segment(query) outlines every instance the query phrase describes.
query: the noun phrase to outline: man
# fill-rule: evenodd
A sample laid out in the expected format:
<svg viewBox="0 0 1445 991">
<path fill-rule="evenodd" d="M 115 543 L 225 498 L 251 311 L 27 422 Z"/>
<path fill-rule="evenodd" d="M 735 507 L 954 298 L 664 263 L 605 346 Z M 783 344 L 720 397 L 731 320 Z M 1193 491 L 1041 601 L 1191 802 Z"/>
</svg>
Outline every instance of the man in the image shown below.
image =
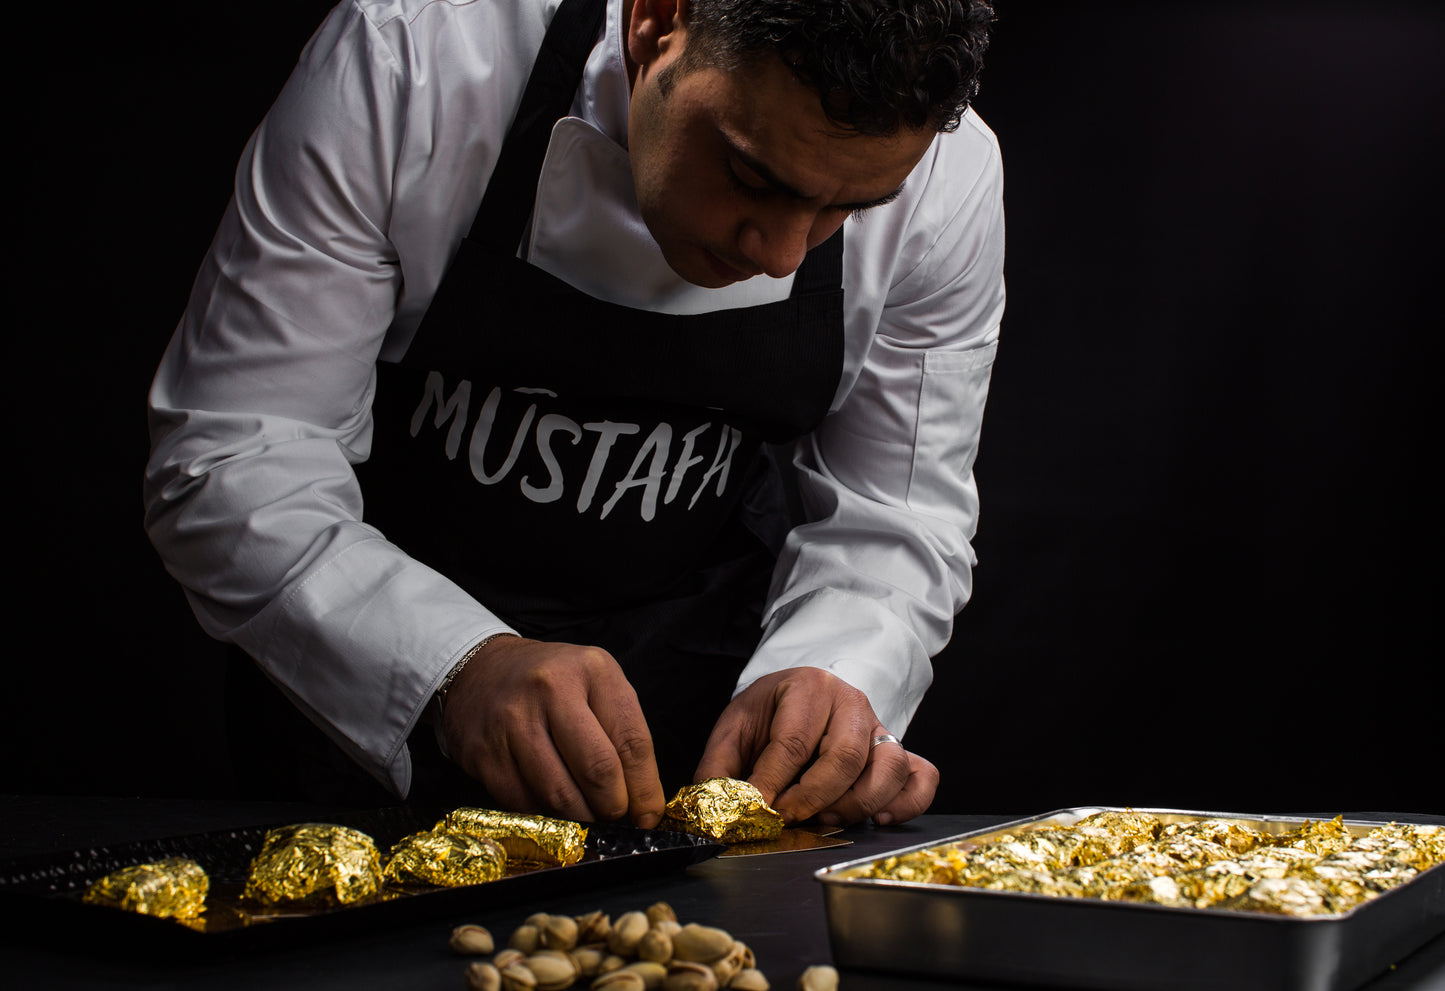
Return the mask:
<svg viewBox="0 0 1445 991">
<path fill-rule="evenodd" d="M 996 143 L 968 106 L 992 13 L 986 4 L 940 0 L 568 0 L 557 10 L 540 0 L 350 0 L 332 12 L 243 154 L 234 195 L 152 389 L 147 529 L 208 631 L 245 649 L 283 694 L 371 777 L 405 796 L 431 720 L 441 749 L 501 806 L 654 825 L 670 788 L 706 775 L 748 776 L 789 819 L 901 821 L 925 810 L 939 781 L 933 764 L 897 745 L 969 590 L 976 498 L 971 471 L 1003 303 L 1001 179 Z M 794 442 L 805 523 L 787 521 L 769 446 Z"/>
</svg>

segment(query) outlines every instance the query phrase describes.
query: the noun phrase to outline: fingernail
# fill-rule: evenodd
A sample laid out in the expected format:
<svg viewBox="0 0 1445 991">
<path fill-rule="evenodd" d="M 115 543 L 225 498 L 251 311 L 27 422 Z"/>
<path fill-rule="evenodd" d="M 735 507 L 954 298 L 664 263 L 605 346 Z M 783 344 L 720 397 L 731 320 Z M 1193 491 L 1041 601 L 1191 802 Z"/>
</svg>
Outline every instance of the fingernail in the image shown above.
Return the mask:
<svg viewBox="0 0 1445 991">
<path fill-rule="evenodd" d="M 891 824 L 894 820 L 892 815 L 886 812 L 880 812 L 873 817 L 875 824 L 885 826 Z"/>
</svg>

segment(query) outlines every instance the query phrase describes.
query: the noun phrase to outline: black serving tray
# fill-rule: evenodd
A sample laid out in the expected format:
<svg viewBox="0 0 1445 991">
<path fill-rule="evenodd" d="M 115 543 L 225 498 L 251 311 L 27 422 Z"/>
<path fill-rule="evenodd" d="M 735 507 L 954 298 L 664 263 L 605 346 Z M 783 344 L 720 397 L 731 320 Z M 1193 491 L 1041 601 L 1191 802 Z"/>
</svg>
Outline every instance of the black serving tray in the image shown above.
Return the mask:
<svg viewBox="0 0 1445 991">
<path fill-rule="evenodd" d="M 531 870 L 484 884 L 454 888 L 409 889 L 386 899 L 352 906 L 259 916 L 244 926 L 230 912 L 267 831 L 291 822 L 182 835 L 167 838 L 0 859 L 0 914 L 34 938 L 84 931 L 91 946 L 137 955 L 157 953 L 188 957 L 232 954 L 266 948 L 299 945 L 473 911 L 484 911 L 682 869 L 717 856 L 726 846 L 691 834 L 613 824 L 589 824 L 583 859 L 572 865 Z M 93 881 L 123 867 L 176 856 L 194 859 L 212 879 L 207 915 L 220 908 L 208 930 L 196 930 L 174 921 L 83 903 L 80 899 Z M 396 807 L 327 816 L 323 821 L 355 828 L 370 835 L 383 854 L 402 836 L 432 827 L 447 811 Z"/>
</svg>

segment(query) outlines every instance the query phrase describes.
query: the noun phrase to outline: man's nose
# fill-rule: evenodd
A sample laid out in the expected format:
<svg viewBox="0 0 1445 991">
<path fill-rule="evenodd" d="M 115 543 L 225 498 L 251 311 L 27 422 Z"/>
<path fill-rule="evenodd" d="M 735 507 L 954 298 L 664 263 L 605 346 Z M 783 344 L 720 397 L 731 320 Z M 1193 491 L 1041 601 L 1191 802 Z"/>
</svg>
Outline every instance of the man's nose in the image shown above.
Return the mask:
<svg viewBox="0 0 1445 991">
<path fill-rule="evenodd" d="M 750 219 L 744 224 L 740 233 L 738 246 L 741 253 L 751 262 L 772 278 L 781 278 L 793 273 L 801 264 L 809 246 L 809 238 L 816 215 L 810 208 L 791 207 L 762 213 Z"/>
</svg>

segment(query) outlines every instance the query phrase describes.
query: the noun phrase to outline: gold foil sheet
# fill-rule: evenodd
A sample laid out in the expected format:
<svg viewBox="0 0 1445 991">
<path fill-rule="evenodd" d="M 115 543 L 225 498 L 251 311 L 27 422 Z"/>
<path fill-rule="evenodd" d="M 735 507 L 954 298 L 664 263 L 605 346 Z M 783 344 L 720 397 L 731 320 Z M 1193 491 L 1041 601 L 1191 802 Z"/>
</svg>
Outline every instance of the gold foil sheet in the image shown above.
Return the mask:
<svg viewBox="0 0 1445 991">
<path fill-rule="evenodd" d="M 1274 844 L 1283 847 L 1289 847 L 1323 855 L 1345 848 L 1350 842 L 1352 837 L 1340 816 L 1328 822 L 1318 821 L 1308 821 L 1297 828 L 1275 839 Z"/>
<path fill-rule="evenodd" d="M 1389 844 L 1394 850 L 1403 845 L 1405 852 L 1395 854 L 1396 859 L 1401 860 L 1420 870 L 1445 862 L 1445 827 L 1440 826 L 1390 823 L 1370 831 L 1369 839 L 1375 842 Z"/>
<path fill-rule="evenodd" d="M 1175 823 L 1163 828 L 1159 834 L 1161 838 L 1184 838 L 1205 840 L 1220 845 L 1234 854 L 1248 852 L 1266 841 L 1265 837 L 1257 830 L 1240 823 L 1218 819 L 1205 819 L 1189 823 Z"/>
<path fill-rule="evenodd" d="M 390 849 L 383 876 L 389 884 L 419 884 L 446 887 L 454 887 L 485 883 L 505 876 L 508 860 L 504 849 L 495 841 L 455 830 L 435 828 L 429 831 L 414 833 L 401 839 Z"/>
<path fill-rule="evenodd" d="M 1219 903 L 1217 907 L 1234 910 L 1251 911 L 1294 916 L 1312 916 L 1330 913 L 1323 895 L 1317 886 L 1300 877 L 1285 877 L 1281 878 L 1267 878 L 1256 882 L 1242 894 Z"/>
<path fill-rule="evenodd" d="M 745 781 L 728 778 L 714 778 L 680 789 L 666 807 L 660 827 L 708 837 L 724 844 L 777 838 L 784 826 L 782 816 L 768 805 L 756 787 Z"/>
<path fill-rule="evenodd" d="M 252 863 L 243 897 L 270 906 L 292 903 L 307 905 L 348 905 L 368 900 L 379 893 L 382 883 L 382 867 L 379 853 L 370 837 L 356 830 L 333 824 L 303 823 L 267 831 L 260 851 Z"/>
<path fill-rule="evenodd" d="M 493 841 L 503 849 L 510 865 L 531 866 L 556 866 L 577 863 L 584 854 L 587 829 L 579 823 L 530 814 L 510 813 L 487 809 L 463 807 L 453 810 L 437 825 L 438 829 L 461 832 Z"/>
<path fill-rule="evenodd" d="M 204 910 L 209 887 L 209 877 L 199 864 L 184 858 L 168 858 L 160 861 L 130 866 L 111 873 L 91 884 L 81 899 L 86 903 L 121 909 L 141 914 L 174 919 L 187 923 L 199 920 Z"/>
<path fill-rule="evenodd" d="M 1154 815 L 1129 809 L 1123 810 L 1105 810 L 1085 817 L 1076 824 L 1075 829 L 1080 831 L 1097 830 L 1116 835 L 1133 837 L 1142 842 L 1152 840 L 1159 836 L 1164 824 Z"/>
<path fill-rule="evenodd" d="M 1340 913 L 1412 879 L 1420 871 L 1440 862 L 1445 829 L 1392 824 L 1374 829 L 1368 836 L 1354 837 L 1339 817 L 1331 821 L 1309 821 L 1278 835 L 1224 819 L 1200 819 L 1161 825 L 1151 817 L 1125 810 L 1091 816 L 1068 828 L 1047 825 L 995 836 L 977 845 L 950 845 L 878 860 L 862 876 L 883 879 L 1198 908 L 1216 908 L 1302 916 Z M 1117 843 L 1109 841 L 1110 830 L 1118 830 Z"/>
</svg>

